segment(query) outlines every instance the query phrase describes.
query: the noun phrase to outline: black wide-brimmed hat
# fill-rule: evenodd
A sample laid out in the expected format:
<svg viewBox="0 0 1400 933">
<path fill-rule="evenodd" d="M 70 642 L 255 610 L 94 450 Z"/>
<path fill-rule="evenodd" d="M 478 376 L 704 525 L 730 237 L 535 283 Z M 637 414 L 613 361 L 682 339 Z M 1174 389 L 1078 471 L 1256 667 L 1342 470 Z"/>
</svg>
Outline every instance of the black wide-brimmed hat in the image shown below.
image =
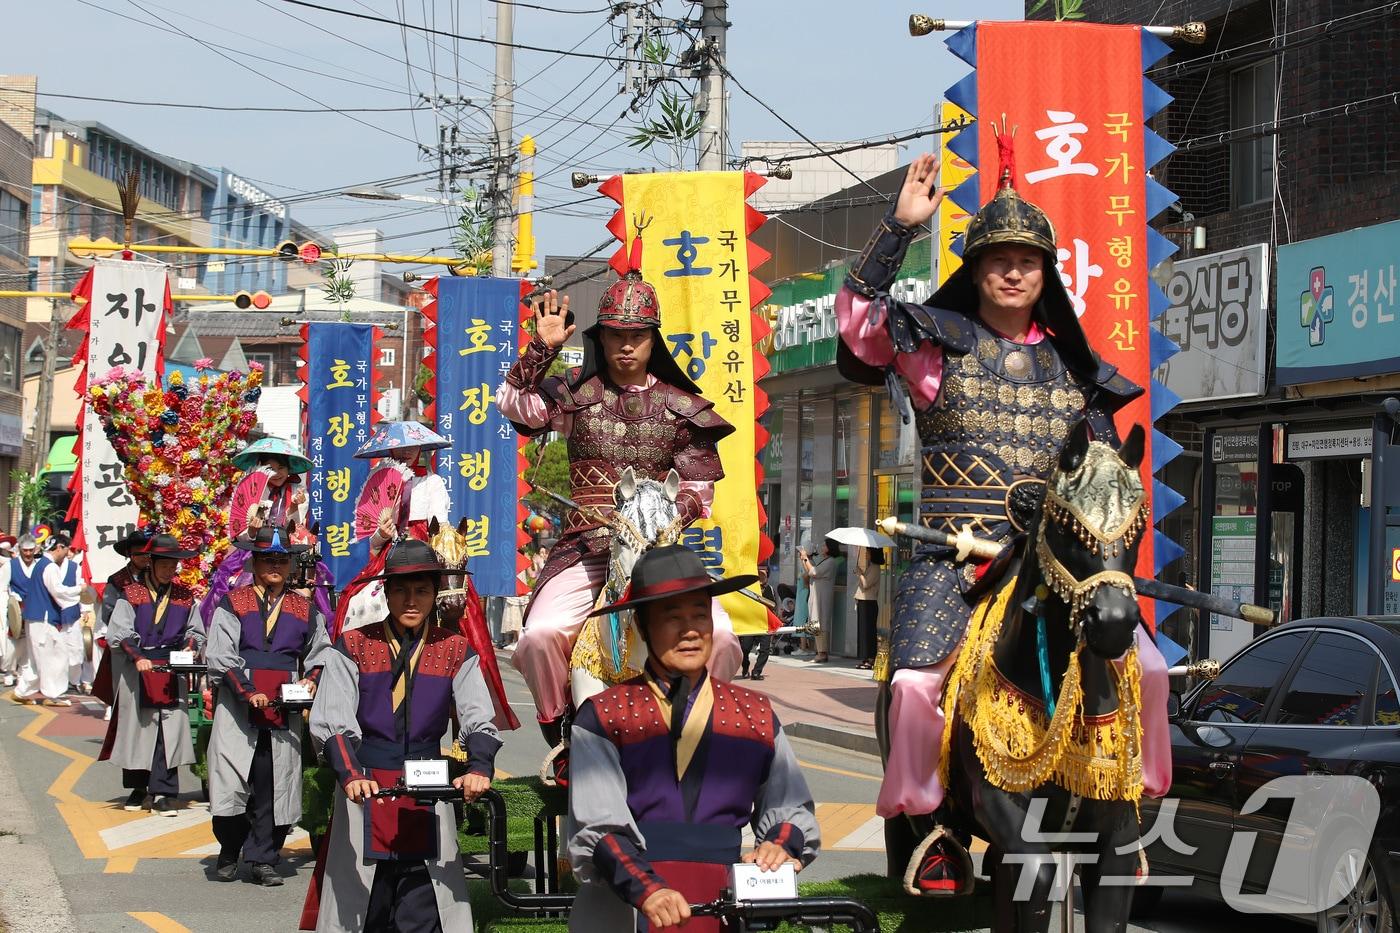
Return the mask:
<svg viewBox="0 0 1400 933">
<path fill-rule="evenodd" d="M 234 540 L 232 543 L 235 548 L 255 554 L 295 555 L 309 550 L 309 545 L 289 543 L 291 538 L 291 528 L 281 528 L 266 523 L 258 529 L 254 537 Z"/>
<path fill-rule="evenodd" d="M 156 558 L 163 558 L 179 560 L 195 557 L 197 552 L 190 550 L 183 549 L 179 541 L 172 534 L 158 533 L 150 536 L 145 542 L 134 549 L 133 553 L 140 553 Z"/>
<path fill-rule="evenodd" d="M 630 582 L 619 601 L 596 610 L 589 615 L 598 615 L 625 610 L 666 598 L 696 592 L 705 592 L 712 597 L 740 590 L 758 581 L 757 575 L 748 574 L 727 578 L 714 578 L 706 570 L 704 564 L 696 553 L 683 545 L 671 545 L 656 548 L 646 552 L 635 564 Z"/>
<path fill-rule="evenodd" d="M 407 538 L 396 542 L 391 546 L 385 561 L 382 573 L 368 579 L 373 580 L 386 580 L 393 577 L 432 574 L 440 581 L 443 573 L 447 571 L 431 546 L 415 538 Z"/>
<path fill-rule="evenodd" d="M 142 547 L 152 536 L 152 532 L 146 528 L 134 530 L 124 538 L 112 546 L 114 551 L 121 556 L 128 557 L 134 552 L 140 552 Z"/>
</svg>

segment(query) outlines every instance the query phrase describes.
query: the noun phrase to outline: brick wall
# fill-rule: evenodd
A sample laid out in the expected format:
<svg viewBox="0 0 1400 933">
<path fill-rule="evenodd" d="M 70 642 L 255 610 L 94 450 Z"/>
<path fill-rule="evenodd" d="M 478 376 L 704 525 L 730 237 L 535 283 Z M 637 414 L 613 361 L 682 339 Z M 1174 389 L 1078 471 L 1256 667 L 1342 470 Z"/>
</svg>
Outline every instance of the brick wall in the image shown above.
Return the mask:
<svg viewBox="0 0 1400 933">
<path fill-rule="evenodd" d="M 1288 243 L 1400 218 L 1400 113 L 1393 104 L 1361 113 L 1317 120 L 1277 135 L 1278 216 L 1269 203 L 1237 207 L 1231 204 L 1230 145 L 1212 145 L 1177 153 L 1156 167 L 1155 177 L 1179 195 L 1182 207 L 1207 228 L 1207 250 L 1212 252 L 1258 242 Z M 1274 59 L 1283 78 L 1280 93 L 1281 120 L 1395 91 L 1394 63 L 1400 56 L 1400 21 L 1392 16 L 1308 45 L 1286 49 Z M 1206 21 L 1208 33 L 1204 46 L 1173 45 L 1174 52 L 1158 66 L 1175 64 L 1274 36 L 1276 15 L 1280 32 L 1291 32 L 1375 8 L 1373 0 L 1292 0 L 1286 6 L 1262 0 L 1246 3 L 1185 0 L 1130 0 L 1112 4 L 1092 4 L 1087 13 L 1094 21 L 1177 25 L 1192 19 Z M 1153 122 L 1153 128 L 1172 143 L 1230 130 L 1230 74 L 1246 62 L 1238 55 L 1208 68 L 1169 78 L 1154 77 L 1176 101 Z M 1158 220 L 1176 225 L 1180 218 L 1170 212 Z"/>
</svg>

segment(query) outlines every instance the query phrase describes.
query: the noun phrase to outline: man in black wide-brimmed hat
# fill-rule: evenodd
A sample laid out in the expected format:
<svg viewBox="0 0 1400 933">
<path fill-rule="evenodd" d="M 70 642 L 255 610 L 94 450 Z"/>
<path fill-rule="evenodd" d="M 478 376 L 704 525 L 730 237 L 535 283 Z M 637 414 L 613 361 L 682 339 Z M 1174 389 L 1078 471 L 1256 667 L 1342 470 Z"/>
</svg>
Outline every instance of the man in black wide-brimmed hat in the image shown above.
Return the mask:
<svg viewBox="0 0 1400 933">
<path fill-rule="evenodd" d="M 286 586 L 293 558 L 309 546 L 290 544 L 291 529 L 263 524 L 252 539 L 234 540 L 234 546 L 249 553 L 253 583 L 229 591 L 213 614 L 206 654 L 209 677 L 219 685 L 208 752 L 210 807 L 214 833 L 221 846 L 215 873 L 220 882 L 236 879 L 240 856 L 249 863 L 253 880 L 266 887 L 283 884 L 276 870 L 285 837 L 302 814 L 302 762 L 303 720 L 300 712 L 290 712 L 279 703 L 283 685 L 298 684 L 314 694 L 325 652 L 330 648 L 326 621 L 309 598 Z"/>
<path fill-rule="evenodd" d="M 489 789 L 499 745 L 491 697 L 468 638 L 436 621 L 436 600 L 444 568 L 430 545 L 409 537 L 390 546 L 381 575 L 389 617 L 344 633 L 326 657 L 310 720 L 311 735 L 339 780 L 331 823 L 302 916 L 302 928 L 324 931 L 472 930 L 472 922 L 451 800 L 419 805 L 411 796 L 375 797 L 376 793 L 402 782 L 407 760 L 443 759 L 440 743 L 455 713 L 459 741 L 467 753 L 466 772 L 451 781 L 469 802 Z"/>
<path fill-rule="evenodd" d="M 195 763 L 189 720 L 184 704 L 185 679 L 165 668 L 173 650 L 201 650 L 206 637 L 193 612 L 194 594 L 176 579 L 179 561 L 196 556 L 194 551 L 184 549 L 173 535 L 155 533 L 137 549 L 150 560 L 149 569 L 136 581 L 126 586 L 112 609 L 107 632 L 113 663 L 115 703 L 100 760 L 111 758 L 123 767 L 123 785 L 131 791 L 124 808 L 131 811 L 141 810 L 148 795 L 153 795 L 152 812 L 164 816 L 175 816 L 179 766 Z"/>
<path fill-rule="evenodd" d="M 757 577 L 710 578 L 697 554 L 681 545 L 651 549 L 638 561 L 622 600 L 598 610 L 599 614 L 632 610 L 650 652 L 643 675 L 602 692 L 583 704 L 571 730 L 570 814 L 575 827 L 567 852 L 583 884 L 570 917 L 570 931 L 611 932 L 636 929 L 636 910 L 654 930 L 686 922 L 685 930 L 703 933 L 720 930 L 714 918 L 691 918 L 688 904 L 713 900 L 728 883 L 728 868 L 741 858 L 741 831 L 750 825 L 758 844 L 741 859 L 772 871 L 789 862 L 799 869 L 816 857 L 820 842 L 812 797 L 767 696 L 710 677 L 706 668 L 713 646 L 712 597 L 751 585 Z"/>
</svg>

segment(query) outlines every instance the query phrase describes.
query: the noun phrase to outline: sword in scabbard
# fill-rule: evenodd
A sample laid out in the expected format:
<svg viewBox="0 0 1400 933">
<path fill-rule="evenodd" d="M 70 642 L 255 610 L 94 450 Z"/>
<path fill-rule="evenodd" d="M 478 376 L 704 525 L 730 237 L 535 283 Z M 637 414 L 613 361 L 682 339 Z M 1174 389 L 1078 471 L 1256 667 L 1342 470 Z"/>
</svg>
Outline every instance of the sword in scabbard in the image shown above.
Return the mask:
<svg viewBox="0 0 1400 933">
<path fill-rule="evenodd" d="M 1273 611 L 1265 607 L 1228 599 L 1221 596 L 1142 577 L 1133 577 L 1138 594 L 1185 607 L 1243 620 L 1259 626 L 1272 626 L 1277 620 Z M 1000 554 L 1004 546 L 996 541 L 976 537 L 966 524 L 955 534 L 908 523 L 889 516 L 878 523 L 881 530 L 888 534 L 952 549 L 958 562 L 974 558 L 980 560 L 992 560 Z"/>
</svg>

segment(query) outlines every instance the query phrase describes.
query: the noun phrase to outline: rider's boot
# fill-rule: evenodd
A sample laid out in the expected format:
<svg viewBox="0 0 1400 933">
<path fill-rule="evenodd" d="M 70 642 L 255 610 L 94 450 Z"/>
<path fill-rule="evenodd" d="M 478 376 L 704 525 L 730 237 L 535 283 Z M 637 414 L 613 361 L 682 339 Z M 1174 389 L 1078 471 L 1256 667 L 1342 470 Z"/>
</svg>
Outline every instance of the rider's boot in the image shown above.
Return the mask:
<svg viewBox="0 0 1400 933">
<path fill-rule="evenodd" d="M 540 776 L 547 786 L 568 787 L 569 748 L 564 738 L 564 720 L 562 716 L 547 720 L 538 720 L 542 734 L 551 751 L 544 761 Z"/>
<path fill-rule="evenodd" d="M 974 877 L 972 861 L 964 845 L 947 825 L 946 815 L 941 809 L 931 815 L 909 815 L 908 819 L 921 840 L 914 850 L 905 872 L 903 881 L 906 892 L 912 895 L 934 897 L 963 895 L 972 892 Z"/>
</svg>

